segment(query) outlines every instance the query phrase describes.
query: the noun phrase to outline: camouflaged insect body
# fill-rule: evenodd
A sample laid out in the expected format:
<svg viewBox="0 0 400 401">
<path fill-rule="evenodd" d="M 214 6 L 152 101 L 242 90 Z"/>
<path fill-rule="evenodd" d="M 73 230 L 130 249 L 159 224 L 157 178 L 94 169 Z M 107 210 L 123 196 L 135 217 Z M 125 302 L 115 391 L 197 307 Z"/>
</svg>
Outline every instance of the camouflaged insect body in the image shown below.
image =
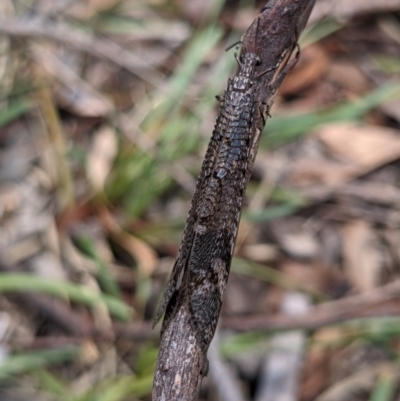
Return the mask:
<svg viewBox="0 0 400 401">
<path fill-rule="evenodd" d="M 253 139 L 251 130 L 254 104 L 254 71 L 260 61 L 258 57 L 251 53 L 244 53 L 239 60 L 240 69 L 237 75 L 229 80 L 224 96 L 219 98 L 221 103 L 219 113 L 197 183 L 177 259 L 156 317 L 156 323 L 165 311 L 162 331 L 168 325 L 175 311 L 184 303 L 188 304 L 196 331 L 206 352 L 213 337 L 217 324 L 230 267 L 239 223 L 246 184 L 246 173 Z"/>
</svg>

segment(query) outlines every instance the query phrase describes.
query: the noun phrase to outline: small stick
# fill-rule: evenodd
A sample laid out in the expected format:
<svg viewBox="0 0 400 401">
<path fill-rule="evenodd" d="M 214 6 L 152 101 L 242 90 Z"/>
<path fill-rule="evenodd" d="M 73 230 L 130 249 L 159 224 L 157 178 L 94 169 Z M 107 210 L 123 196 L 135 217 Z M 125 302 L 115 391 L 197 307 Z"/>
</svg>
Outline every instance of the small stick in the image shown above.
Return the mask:
<svg viewBox="0 0 400 401">
<path fill-rule="evenodd" d="M 244 35 L 242 56 L 238 59 L 239 71 L 235 77 L 229 80 L 224 96 L 219 99 L 221 104 L 218 116 L 196 187 L 177 259 L 155 321 L 165 312 L 161 333 L 161 341 L 153 388 L 153 401 L 196 400 L 202 377 L 208 372 L 207 351 L 217 324 L 230 267 L 246 187 L 250 177 L 261 134 L 267 119 L 277 91 L 284 78 L 297 62 L 299 53 L 291 60 L 291 55 L 296 46 L 298 35 L 304 27 L 315 0 L 270 0 Z"/>
<path fill-rule="evenodd" d="M 263 330 L 284 330 L 300 328 L 311 329 L 315 329 L 324 326 L 336 324 L 347 320 L 360 318 L 385 316 L 398 314 L 400 308 L 395 308 L 395 312 L 392 307 L 378 307 L 383 303 L 392 301 L 400 297 L 400 279 L 365 293 L 356 295 L 325 303 L 310 309 L 307 314 L 298 318 L 292 317 L 289 318 L 283 315 L 271 316 L 262 315 L 249 317 L 231 318 L 224 319 L 222 323 L 224 327 L 240 331 Z M 375 308 L 369 311 L 368 308 Z"/>
<path fill-rule="evenodd" d="M 45 39 L 61 43 L 82 51 L 97 57 L 103 58 L 121 67 L 125 68 L 140 78 L 156 87 L 163 76 L 150 65 L 136 55 L 114 42 L 108 39 L 100 39 L 88 34 L 79 31 L 64 23 L 60 23 L 56 24 L 48 22 L 44 23 L 41 18 L 31 19 L 29 23 L 15 19 L 8 20 L 0 19 L 0 33 L 19 38 L 34 39 Z M 146 67 L 144 69 L 138 67 Z"/>
</svg>

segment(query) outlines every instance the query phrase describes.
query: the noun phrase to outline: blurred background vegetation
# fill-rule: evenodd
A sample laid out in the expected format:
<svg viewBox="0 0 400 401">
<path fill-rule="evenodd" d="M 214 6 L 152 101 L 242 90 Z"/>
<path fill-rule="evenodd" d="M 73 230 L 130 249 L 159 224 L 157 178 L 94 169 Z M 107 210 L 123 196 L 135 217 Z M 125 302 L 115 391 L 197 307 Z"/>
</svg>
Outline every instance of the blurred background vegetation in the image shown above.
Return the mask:
<svg viewBox="0 0 400 401">
<path fill-rule="evenodd" d="M 158 342 L 158 329 L 151 330 L 151 321 L 175 259 L 197 177 L 218 109 L 215 96 L 222 94 L 228 77 L 235 72 L 234 50 L 223 50 L 240 38 L 264 2 L 193 0 L 0 0 L 0 396 L 1 400 L 122 401 L 150 399 Z M 283 85 L 267 123 L 247 195 L 219 330 L 217 350 L 210 351 L 210 376 L 204 381 L 201 396 L 204 400 L 226 399 L 219 383 L 231 385 L 240 399 L 275 399 L 286 392 L 290 400 L 396 400 L 399 395 L 399 334 L 400 188 L 400 4 L 399 0 L 343 1 L 318 0 L 308 26 L 300 39 L 301 61 Z M 304 322 L 293 332 L 291 317 L 304 313 Z M 246 320 L 258 316 L 263 323 L 246 331 Z M 231 370 L 222 374 L 212 370 L 216 363 L 229 364 Z M 282 374 L 279 362 L 289 355 L 289 363 Z M 274 386 L 274 376 L 283 374 L 281 387 Z M 313 304 L 328 304 L 316 314 Z"/>
</svg>

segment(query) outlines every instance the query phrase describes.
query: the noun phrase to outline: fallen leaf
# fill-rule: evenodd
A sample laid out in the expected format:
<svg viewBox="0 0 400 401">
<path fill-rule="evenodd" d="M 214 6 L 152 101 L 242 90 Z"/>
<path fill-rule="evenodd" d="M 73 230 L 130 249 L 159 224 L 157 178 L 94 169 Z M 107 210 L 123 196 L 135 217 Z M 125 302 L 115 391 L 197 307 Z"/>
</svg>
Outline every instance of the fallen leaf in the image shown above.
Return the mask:
<svg viewBox="0 0 400 401">
<path fill-rule="evenodd" d="M 317 262 L 309 263 L 301 263 L 287 258 L 280 266 L 280 271 L 294 281 L 303 286 L 303 288 L 311 288 L 319 291 L 323 293 L 329 293 L 334 291 L 341 282 L 340 278 L 335 270 Z"/>
<path fill-rule="evenodd" d="M 336 186 L 344 183 L 349 180 L 349 171 L 353 173 L 353 167 L 345 166 L 339 163 L 326 160 L 310 160 L 305 158 L 296 161 L 289 167 L 290 180 L 290 184 L 297 186 L 323 185 Z"/>
<path fill-rule="evenodd" d="M 319 139 L 330 151 L 335 156 L 358 168 L 358 174 L 363 174 L 400 157 L 400 138 L 398 134 L 398 130 L 380 126 L 362 125 L 345 123 L 341 124 L 328 125 L 322 128 L 317 135 Z"/>
<path fill-rule="evenodd" d="M 102 191 L 107 177 L 109 173 L 117 151 L 117 141 L 114 129 L 108 126 L 104 126 L 95 133 L 93 143 L 87 159 L 87 164 L 86 168 L 89 181 L 95 191 Z"/>
<path fill-rule="evenodd" d="M 279 91 L 281 95 L 293 94 L 306 88 L 314 83 L 318 82 L 326 73 L 329 67 L 330 61 L 324 49 L 319 45 L 313 45 L 305 49 L 301 54 L 301 58 L 298 65 L 296 67 L 286 78 Z"/>
<path fill-rule="evenodd" d="M 329 361 L 332 353 L 331 349 L 346 335 L 342 328 L 338 327 L 327 327 L 319 330 L 313 335 L 309 342 L 308 352 L 307 353 L 305 359 L 303 371 L 303 379 L 300 385 L 300 399 L 305 400 L 310 400 L 315 398 L 322 390 L 326 388 L 329 383 Z"/>
<path fill-rule="evenodd" d="M 318 242 L 313 234 L 309 232 L 302 231 L 297 233 L 286 233 L 281 239 L 281 245 L 283 249 L 292 256 L 297 258 L 304 259 L 310 259 L 316 256 L 319 246 Z"/>
<path fill-rule="evenodd" d="M 383 264 L 383 257 L 379 245 L 378 239 L 369 224 L 362 220 L 358 220 L 345 225 L 343 229 L 343 247 L 344 271 L 347 278 L 353 287 L 360 292 L 364 292 L 372 289 L 379 284 L 379 278 Z"/>
<path fill-rule="evenodd" d="M 326 79 L 352 93 L 364 93 L 366 89 L 371 87 L 371 84 L 367 77 L 364 74 L 360 73 L 360 69 L 353 63 L 349 60 L 338 60 L 331 64 Z"/>
<path fill-rule="evenodd" d="M 107 209 L 101 209 L 101 219 L 105 227 L 114 240 L 118 243 L 125 249 L 130 252 L 137 262 L 138 266 L 138 270 L 148 277 L 154 272 L 158 259 L 156 252 L 144 241 L 135 237 L 121 228 L 114 219 Z"/>
<path fill-rule="evenodd" d="M 247 245 L 243 246 L 242 251 L 243 255 L 250 260 L 257 262 L 265 262 L 274 260 L 278 257 L 279 253 L 277 246 L 272 244 L 261 243 L 257 244 Z"/>
<path fill-rule="evenodd" d="M 296 217 L 289 220 L 281 219 L 277 219 L 270 224 L 270 229 L 282 249 L 292 257 L 302 259 L 311 259 L 315 257 L 318 251 L 320 245 L 315 233 L 311 230 L 306 228 L 304 219 Z"/>
<path fill-rule="evenodd" d="M 326 152 L 321 151 L 319 155 L 311 158 L 307 155 L 293 162 L 289 167 L 289 179 L 291 184 L 298 186 L 317 184 L 336 186 L 344 184 L 381 166 L 396 160 L 400 157 L 400 138 L 397 130 L 379 126 L 371 126 L 346 123 L 339 123 L 323 126 L 316 134 L 314 138 L 310 138 L 310 142 L 318 139 L 325 148 Z"/>
</svg>

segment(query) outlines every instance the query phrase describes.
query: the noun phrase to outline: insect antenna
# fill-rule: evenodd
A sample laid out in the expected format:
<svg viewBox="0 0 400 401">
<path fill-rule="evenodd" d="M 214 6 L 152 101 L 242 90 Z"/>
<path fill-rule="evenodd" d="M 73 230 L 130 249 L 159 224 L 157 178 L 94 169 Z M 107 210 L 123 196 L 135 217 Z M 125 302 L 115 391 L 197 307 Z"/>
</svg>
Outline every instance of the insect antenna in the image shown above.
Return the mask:
<svg viewBox="0 0 400 401">
<path fill-rule="evenodd" d="M 238 41 L 229 46 L 225 49 L 226 52 L 233 48 L 234 47 L 240 44 L 242 45 L 246 53 L 247 51 L 245 44 L 240 40 L 241 41 Z"/>
<path fill-rule="evenodd" d="M 231 49 L 235 46 L 239 45 L 240 43 L 243 47 L 246 54 L 247 52 L 247 50 L 245 45 L 242 41 L 238 41 L 234 43 L 226 48 L 225 51 L 229 51 Z M 234 56 L 240 68 L 242 67 L 242 62 L 241 64 L 240 57 L 239 59 L 236 51 L 234 54 Z"/>
</svg>

